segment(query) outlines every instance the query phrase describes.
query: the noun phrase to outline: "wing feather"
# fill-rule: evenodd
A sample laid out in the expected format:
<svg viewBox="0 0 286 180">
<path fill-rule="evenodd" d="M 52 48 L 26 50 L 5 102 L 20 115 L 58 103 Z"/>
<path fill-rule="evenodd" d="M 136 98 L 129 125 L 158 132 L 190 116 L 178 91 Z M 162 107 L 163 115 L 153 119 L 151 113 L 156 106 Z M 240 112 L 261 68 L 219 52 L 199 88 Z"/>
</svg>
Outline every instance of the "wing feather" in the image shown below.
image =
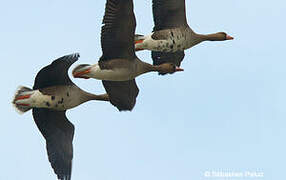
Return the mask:
<svg viewBox="0 0 286 180">
<path fill-rule="evenodd" d="M 136 82 L 134 78 L 133 80 L 125 81 L 102 81 L 103 84 L 105 89 L 109 96 L 111 104 L 112 104 L 117 107 L 119 111 L 127 110 L 131 111 L 135 105 L 137 96 L 138 96 L 139 90 L 136 84 Z"/>
<path fill-rule="evenodd" d="M 73 151 L 73 147 L 72 143 L 74 134 L 74 126 L 67 118 L 64 111 L 56 111 L 48 109 L 40 108 L 33 108 L 33 114 L 34 120 L 39 130 L 46 140 L 46 145 L 48 157 L 52 167 L 60 180 L 70 180 L 71 176 L 72 166 Z"/>
<path fill-rule="evenodd" d="M 152 3 L 154 25 L 155 24 L 153 31 L 158 31 L 160 30 L 173 28 L 183 26 L 188 26 L 187 23 L 185 12 L 185 0 L 153 0 Z"/>
<path fill-rule="evenodd" d="M 74 53 L 76 54 L 67 55 L 59 58 L 55 60 L 49 65 L 41 69 L 38 73 L 35 79 L 33 89 L 40 89 L 52 86 L 61 85 L 73 85 L 73 83 L 70 79 L 68 75 L 68 70 L 71 65 L 76 61 L 77 61 L 79 57 L 79 53 Z"/>
<path fill-rule="evenodd" d="M 100 59 L 101 61 L 113 59 L 118 58 L 122 58 L 131 60 L 134 59 L 135 55 L 134 45 L 134 41 L 136 22 L 133 10 L 133 0 L 107 0 L 105 10 L 105 14 L 103 20 L 103 24 L 101 31 L 101 43 L 103 54 Z"/>
</svg>

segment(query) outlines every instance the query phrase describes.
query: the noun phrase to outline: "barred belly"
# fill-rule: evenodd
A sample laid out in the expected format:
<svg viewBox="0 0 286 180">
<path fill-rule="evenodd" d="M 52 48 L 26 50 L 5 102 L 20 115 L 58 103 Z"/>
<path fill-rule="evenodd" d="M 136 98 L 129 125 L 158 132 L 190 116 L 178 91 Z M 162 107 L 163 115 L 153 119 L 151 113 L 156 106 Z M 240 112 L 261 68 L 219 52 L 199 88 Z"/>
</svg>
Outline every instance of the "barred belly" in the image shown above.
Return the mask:
<svg viewBox="0 0 286 180">
<path fill-rule="evenodd" d="M 149 37 L 147 36 L 143 43 L 145 49 L 154 50 L 152 51 L 170 52 L 183 51 L 197 44 L 196 39 L 195 35 L 194 37 L 194 32 L 189 28 L 175 28 L 173 29 L 167 30 L 163 30 L 165 34 L 164 36 L 167 38 L 163 39 L 160 39 L 156 40 L 151 38 L 152 34 L 148 36 L 151 36 Z"/>
</svg>

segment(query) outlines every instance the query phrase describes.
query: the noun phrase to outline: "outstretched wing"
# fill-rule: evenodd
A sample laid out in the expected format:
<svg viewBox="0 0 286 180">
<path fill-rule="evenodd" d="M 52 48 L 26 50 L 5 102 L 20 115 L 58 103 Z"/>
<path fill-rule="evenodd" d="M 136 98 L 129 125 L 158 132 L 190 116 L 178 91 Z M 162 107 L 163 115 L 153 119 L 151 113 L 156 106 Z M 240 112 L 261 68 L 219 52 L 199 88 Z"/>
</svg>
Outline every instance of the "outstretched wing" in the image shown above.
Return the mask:
<svg viewBox="0 0 286 180">
<path fill-rule="evenodd" d="M 67 55 L 62 57 L 55 60 L 49 65 L 41 69 L 38 73 L 35 79 L 33 89 L 37 89 L 44 88 L 51 86 L 62 85 L 72 85 L 73 83 L 70 79 L 68 75 L 68 70 L 71 65 L 76 61 L 77 61 L 80 55 L 77 53 L 69 55 Z"/>
<path fill-rule="evenodd" d="M 131 111 L 135 105 L 136 101 L 136 97 L 138 96 L 139 90 L 136 84 L 136 82 L 134 78 L 133 80 L 125 81 L 107 81 L 103 80 L 102 82 L 106 91 L 109 96 L 109 97 L 111 104 L 112 104 L 117 107 L 119 111 L 127 110 Z"/>
<path fill-rule="evenodd" d="M 154 27 L 153 31 L 160 31 L 158 30 L 173 28 L 183 26 L 188 26 L 187 23 L 185 12 L 185 0 L 153 0 L 152 9 L 153 7 L 153 18 L 155 26 Z"/>
<path fill-rule="evenodd" d="M 73 148 L 72 144 L 74 133 L 74 128 L 73 124 L 69 122 L 65 114 L 65 111 L 55 111 L 47 109 L 41 108 L 33 108 L 33 114 L 34 120 L 38 128 L 46 140 L 46 146 L 49 160 L 54 171 L 57 175 L 59 180 L 70 180 L 71 178 L 72 163 L 73 153 Z"/>
<path fill-rule="evenodd" d="M 130 60 L 134 59 L 135 55 L 134 44 L 134 36 L 135 32 L 136 22 L 133 10 L 133 0 L 107 0 L 105 11 L 105 14 L 103 20 L 103 24 L 101 31 L 101 43 L 103 54 L 100 59 L 101 61 L 106 60 L 118 58 L 130 59 Z"/>
</svg>

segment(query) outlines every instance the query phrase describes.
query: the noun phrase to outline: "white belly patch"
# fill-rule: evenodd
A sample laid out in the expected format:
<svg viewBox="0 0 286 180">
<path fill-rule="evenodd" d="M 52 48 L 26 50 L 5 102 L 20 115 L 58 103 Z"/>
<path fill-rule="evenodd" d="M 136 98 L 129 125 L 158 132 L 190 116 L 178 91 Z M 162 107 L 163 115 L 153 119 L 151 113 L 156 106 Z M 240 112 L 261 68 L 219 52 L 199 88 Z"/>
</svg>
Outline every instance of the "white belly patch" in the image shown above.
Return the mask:
<svg viewBox="0 0 286 180">
<path fill-rule="evenodd" d="M 189 48 L 193 46 L 193 44 L 189 44 L 193 41 L 194 37 L 192 31 L 193 30 L 187 29 L 183 30 L 179 29 L 173 29 L 165 32 L 169 34 L 168 35 L 167 38 L 163 40 L 155 40 L 151 38 L 152 34 L 148 35 L 141 45 L 143 49 L 154 50 L 152 51 L 171 52 L 182 51 Z"/>
<path fill-rule="evenodd" d="M 129 69 L 119 68 L 115 68 L 111 70 L 101 69 L 98 64 L 94 64 L 90 72 L 90 77 L 93 78 L 101 80 L 119 81 L 124 81 L 128 80 L 133 79 L 131 71 Z"/>
<path fill-rule="evenodd" d="M 17 103 L 22 104 L 29 104 L 30 107 L 41 108 L 46 108 L 58 110 L 64 110 L 72 108 L 78 105 L 79 105 L 79 101 L 77 92 L 70 90 L 73 88 L 66 88 L 66 91 L 60 91 L 55 95 L 46 95 L 42 94 L 39 90 L 34 90 L 29 98 L 18 100 Z"/>
</svg>

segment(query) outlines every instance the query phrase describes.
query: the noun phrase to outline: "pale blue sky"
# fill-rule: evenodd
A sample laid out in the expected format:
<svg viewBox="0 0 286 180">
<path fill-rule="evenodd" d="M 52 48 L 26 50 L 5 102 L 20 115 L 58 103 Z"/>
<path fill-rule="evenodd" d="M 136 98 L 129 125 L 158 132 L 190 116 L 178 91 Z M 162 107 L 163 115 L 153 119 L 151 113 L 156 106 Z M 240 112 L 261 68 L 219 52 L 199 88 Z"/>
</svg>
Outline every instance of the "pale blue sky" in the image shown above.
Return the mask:
<svg viewBox="0 0 286 180">
<path fill-rule="evenodd" d="M 188 22 L 196 32 L 205 33 L 224 31 L 235 37 L 235 41 L 221 42 L 206 42 L 186 51 L 185 59 L 182 65 L 186 72 L 161 77 L 154 73 L 145 74 L 136 79 L 140 91 L 134 111 L 119 113 L 117 109 L 108 103 L 92 101 L 68 111 L 68 117 L 75 126 L 74 153 L 72 179 L 129 180 L 205 180 L 204 172 L 209 170 L 220 171 L 264 171 L 264 180 L 282 179 L 285 175 L 285 153 L 286 73 L 285 51 L 286 31 L 285 19 L 286 5 L 284 1 L 246 0 L 186 0 Z M 2 97 L 1 105 L 0 148 L 0 180 L 38 179 L 45 180 L 57 179 L 47 158 L 44 140 L 33 121 L 31 111 L 21 115 L 16 113 L 11 104 L 12 97 L 18 85 L 32 86 L 35 76 L 41 68 L 60 56 L 80 51 L 81 57 L 77 63 L 96 63 L 101 55 L 100 38 L 100 30 L 105 4 L 105 0 L 58 0 L 1 1 L 0 8 L 0 57 L 2 64 L 1 72 L 2 85 L 0 90 Z M 137 33 L 150 33 L 153 26 L 151 0 L 135 0 L 135 12 L 137 20 Z M 82 88 L 97 94 L 105 92 L 100 81 L 94 80 L 73 79 L 76 84 Z M 150 52 L 146 51 L 137 54 L 143 60 L 151 62 Z"/>
</svg>

